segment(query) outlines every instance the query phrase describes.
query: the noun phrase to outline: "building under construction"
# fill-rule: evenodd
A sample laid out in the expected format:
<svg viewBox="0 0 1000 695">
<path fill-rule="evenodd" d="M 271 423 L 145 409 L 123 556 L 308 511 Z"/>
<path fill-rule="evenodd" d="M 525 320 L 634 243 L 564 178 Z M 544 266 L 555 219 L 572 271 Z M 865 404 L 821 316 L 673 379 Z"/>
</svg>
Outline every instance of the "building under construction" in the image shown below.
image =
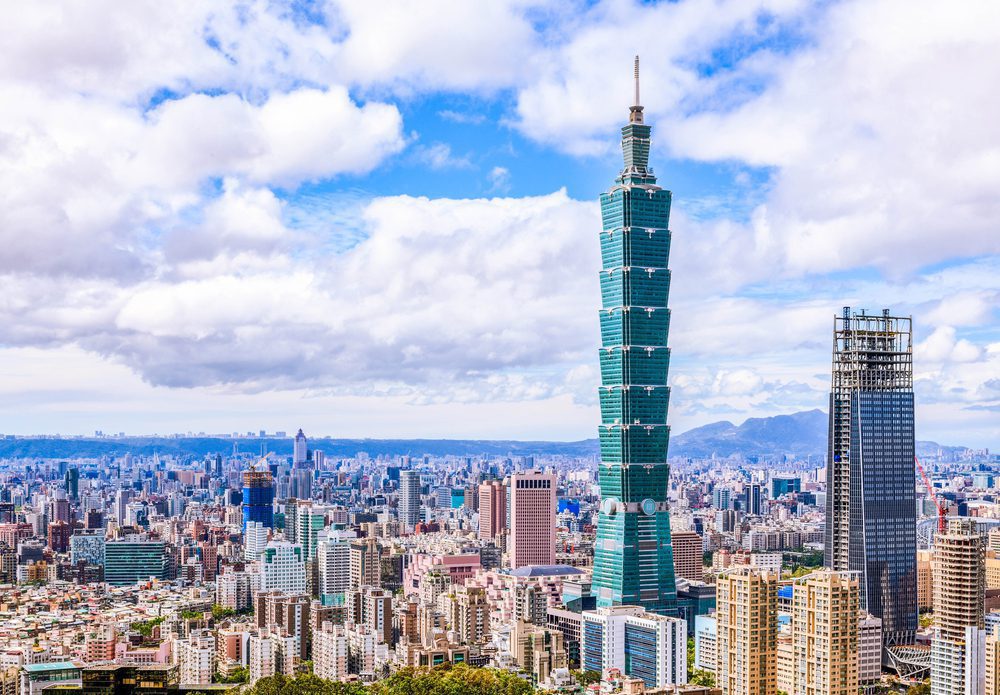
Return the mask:
<svg viewBox="0 0 1000 695">
<path fill-rule="evenodd" d="M 268 528 L 273 528 L 273 515 L 274 487 L 272 474 L 266 466 L 266 459 L 264 470 L 258 470 L 253 466 L 243 473 L 243 496 L 242 505 L 244 534 L 248 522 L 258 522 Z"/>
<path fill-rule="evenodd" d="M 886 309 L 879 315 L 858 314 L 845 307 L 841 316 L 835 318 L 831 391 L 830 399 L 825 546 L 825 564 L 833 570 L 860 572 L 861 606 L 882 621 L 885 647 L 913 644 L 918 621 L 917 600 L 914 410 L 912 358 L 912 319 L 891 316 Z"/>
</svg>

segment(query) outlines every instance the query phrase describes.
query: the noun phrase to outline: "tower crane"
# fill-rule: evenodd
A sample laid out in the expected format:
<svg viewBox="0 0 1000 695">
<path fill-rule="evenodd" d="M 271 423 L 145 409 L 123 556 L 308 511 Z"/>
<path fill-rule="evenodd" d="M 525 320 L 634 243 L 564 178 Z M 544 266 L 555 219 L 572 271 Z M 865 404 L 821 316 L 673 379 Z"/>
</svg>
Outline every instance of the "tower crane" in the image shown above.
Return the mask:
<svg viewBox="0 0 1000 695">
<path fill-rule="evenodd" d="M 938 532 L 943 534 L 946 530 L 946 525 L 947 507 L 939 500 L 933 487 L 927 475 L 918 458 L 915 455 L 915 463 L 925 486 L 929 494 L 937 509 L 938 519 Z"/>
</svg>

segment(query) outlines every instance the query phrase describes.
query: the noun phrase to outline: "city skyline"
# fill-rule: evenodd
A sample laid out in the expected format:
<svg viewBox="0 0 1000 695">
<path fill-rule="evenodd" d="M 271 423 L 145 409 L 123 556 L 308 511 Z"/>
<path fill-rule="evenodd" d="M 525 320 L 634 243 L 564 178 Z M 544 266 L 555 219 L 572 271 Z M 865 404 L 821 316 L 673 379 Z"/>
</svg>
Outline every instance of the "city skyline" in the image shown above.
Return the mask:
<svg viewBox="0 0 1000 695">
<path fill-rule="evenodd" d="M 600 242 L 602 260 L 600 274 L 602 296 L 599 400 L 601 407 L 599 483 L 602 501 L 597 522 L 593 582 L 599 608 L 630 604 L 666 616 L 676 610 L 676 590 L 668 499 L 670 466 L 666 463 L 670 431 L 667 422 L 670 391 L 667 385 L 671 353 L 668 346 L 670 271 L 668 267 L 671 243 L 670 218 L 671 192 L 658 184 L 649 160 L 652 127 L 645 123 L 640 97 L 640 63 L 637 55 L 634 65 L 635 91 L 626 126 L 621 127 L 623 166 L 613 185 L 601 197 L 602 224 Z"/>
<path fill-rule="evenodd" d="M 0 130 L 20 144 L 0 152 L 0 178 L 8 197 L 0 219 L 5 251 L 0 258 L 8 300 L 0 310 L 0 412 L 4 433 L 230 431 L 274 423 L 276 411 L 307 431 L 344 437 L 447 437 L 574 440 L 594 437 L 598 291 L 593 238 L 603 177 L 614 158 L 615 104 L 628 103 L 627 70 L 634 52 L 643 55 L 647 122 L 659 127 L 655 153 L 677 196 L 671 423 L 677 432 L 710 422 L 807 410 L 825 404 L 828 357 L 822 335 L 843 304 L 913 315 L 917 438 L 976 447 L 1000 447 L 1000 334 L 996 281 L 1000 261 L 993 191 L 996 105 L 989 76 L 1000 72 L 993 45 L 1000 23 L 988 2 L 954 14 L 939 5 L 769 2 L 752 6 L 691 1 L 670 4 L 494 5 L 477 13 L 459 2 L 440 23 L 441 8 L 371 14 L 334 5 L 275 5 L 246 12 L 192 6 L 182 14 L 138 4 L 118 9 L 106 23 L 69 6 L 55 17 L 32 5 L 10 10 L 0 92 L 13 107 L 0 116 Z M 136 42 L 147 26 L 164 26 L 162 42 Z"/>
</svg>

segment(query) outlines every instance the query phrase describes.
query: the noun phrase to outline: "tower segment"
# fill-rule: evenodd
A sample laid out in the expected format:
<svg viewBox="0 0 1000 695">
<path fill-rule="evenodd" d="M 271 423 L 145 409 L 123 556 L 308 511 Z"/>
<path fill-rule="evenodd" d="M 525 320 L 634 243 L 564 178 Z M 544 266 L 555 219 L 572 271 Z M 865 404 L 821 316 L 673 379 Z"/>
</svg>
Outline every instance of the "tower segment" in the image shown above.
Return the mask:
<svg viewBox="0 0 1000 695">
<path fill-rule="evenodd" d="M 622 128 L 623 169 L 610 190 L 601 196 L 602 226 L 600 237 L 602 260 L 600 279 L 602 297 L 599 400 L 601 408 L 599 481 L 602 499 L 599 513 L 593 582 L 598 606 L 637 605 L 656 613 L 673 613 L 677 607 L 668 504 L 669 470 L 667 459 L 669 429 L 666 423 L 669 394 L 667 379 L 670 352 L 667 343 L 670 313 L 667 304 L 670 280 L 668 262 L 671 234 L 668 227 L 672 193 L 656 185 L 656 178 L 648 164 L 651 127 L 643 123 L 643 108 L 639 103 L 639 62 L 635 61 L 635 103 L 629 108 L 629 123 Z"/>
</svg>

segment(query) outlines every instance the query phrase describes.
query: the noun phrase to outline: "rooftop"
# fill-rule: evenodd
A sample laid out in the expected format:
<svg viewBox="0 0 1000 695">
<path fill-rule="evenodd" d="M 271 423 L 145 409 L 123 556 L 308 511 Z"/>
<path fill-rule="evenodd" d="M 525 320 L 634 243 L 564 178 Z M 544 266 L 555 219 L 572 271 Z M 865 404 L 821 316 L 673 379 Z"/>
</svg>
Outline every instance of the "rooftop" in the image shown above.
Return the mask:
<svg viewBox="0 0 1000 695">
<path fill-rule="evenodd" d="M 576 576 L 586 574 L 585 570 L 567 565 L 526 565 L 511 571 L 510 574 L 516 577 L 536 577 L 559 576 Z"/>
</svg>

